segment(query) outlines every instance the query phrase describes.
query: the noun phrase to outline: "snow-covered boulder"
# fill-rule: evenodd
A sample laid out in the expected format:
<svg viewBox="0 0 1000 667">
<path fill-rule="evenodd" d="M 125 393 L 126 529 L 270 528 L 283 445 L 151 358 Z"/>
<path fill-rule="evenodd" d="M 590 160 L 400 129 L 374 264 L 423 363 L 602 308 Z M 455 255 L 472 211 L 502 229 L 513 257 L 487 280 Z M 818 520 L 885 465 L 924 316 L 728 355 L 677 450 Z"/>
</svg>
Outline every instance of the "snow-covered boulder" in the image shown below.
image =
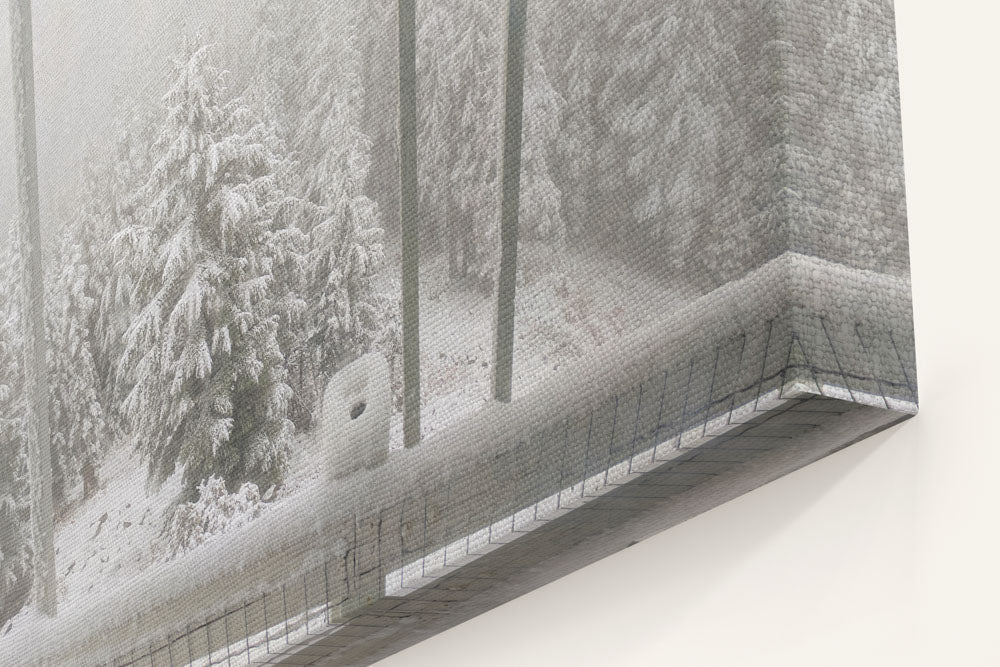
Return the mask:
<svg viewBox="0 0 1000 667">
<path fill-rule="evenodd" d="M 324 393 L 317 436 L 327 452 L 329 476 L 334 479 L 340 479 L 361 468 L 374 468 L 384 463 L 388 455 L 391 406 L 391 391 L 389 367 L 385 358 L 376 353 L 368 353 L 337 372 L 329 382 Z"/>
</svg>

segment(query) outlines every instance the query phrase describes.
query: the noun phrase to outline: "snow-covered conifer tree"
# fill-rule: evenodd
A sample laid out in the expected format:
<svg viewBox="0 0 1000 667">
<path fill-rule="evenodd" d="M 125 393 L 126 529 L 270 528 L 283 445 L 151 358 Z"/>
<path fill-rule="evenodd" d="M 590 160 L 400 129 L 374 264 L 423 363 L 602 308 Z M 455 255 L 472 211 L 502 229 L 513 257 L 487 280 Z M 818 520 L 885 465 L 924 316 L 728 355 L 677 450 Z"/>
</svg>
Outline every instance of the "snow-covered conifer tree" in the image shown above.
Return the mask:
<svg viewBox="0 0 1000 667">
<path fill-rule="evenodd" d="M 46 328 L 49 345 L 51 442 L 53 477 L 53 504 L 57 517 L 68 509 L 71 500 L 71 492 L 78 480 L 83 482 L 83 496 L 88 497 L 97 489 L 99 456 L 108 446 L 108 430 L 100 397 L 100 384 L 94 357 L 95 340 L 92 326 L 96 319 L 97 290 L 92 274 L 93 254 L 73 238 L 81 235 L 82 227 L 76 226 L 65 232 L 59 240 L 56 255 L 48 271 L 46 307 Z"/>
<path fill-rule="evenodd" d="M 373 280 L 383 261 L 381 211 L 365 193 L 371 158 L 371 140 L 359 130 L 363 90 L 354 28 L 349 28 L 349 33 L 328 38 L 337 48 L 332 54 L 330 44 L 309 54 L 310 72 L 309 99 L 311 103 L 298 144 L 304 147 L 310 144 L 318 148 L 311 156 L 303 149 L 305 197 L 315 208 L 307 209 L 309 242 L 306 292 L 309 309 L 307 340 L 315 341 L 314 360 L 321 380 L 348 361 L 371 348 L 384 321 Z"/>
<path fill-rule="evenodd" d="M 155 139 L 154 120 L 145 114 L 123 122 L 125 129 L 115 142 L 110 161 L 86 180 L 79 224 L 83 254 L 90 258 L 91 278 L 95 286 L 98 302 L 92 327 L 96 343 L 94 353 L 106 414 L 116 428 L 125 424 L 118 408 L 127 389 L 116 384 L 116 369 L 119 363 L 124 333 L 140 307 L 135 271 L 138 267 L 134 262 L 137 245 L 145 238 L 134 235 L 141 227 L 139 219 L 143 206 L 143 186 L 151 167 L 150 145 Z"/>
<path fill-rule="evenodd" d="M 634 253 L 651 253 L 647 260 L 663 263 L 666 256 L 674 275 L 697 282 L 700 288 L 710 288 L 741 275 L 765 235 L 751 233 L 751 195 L 748 184 L 757 166 L 746 138 L 755 136 L 743 108 L 750 98 L 748 86 L 759 86 L 762 78 L 753 74 L 764 67 L 752 46 L 756 33 L 739 29 L 740 8 L 698 0 L 677 4 L 647 0 L 631 8 L 618 25 L 618 46 L 607 54 L 613 70 L 597 101 L 600 117 L 607 120 L 617 150 L 602 167 L 623 177 L 603 194 L 628 203 L 628 215 L 618 223 L 620 244 Z M 747 39 L 746 48 L 738 48 L 737 40 Z"/>
<path fill-rule="evenodd" d="M 281 341 L 288 363 L 297 423 L 305 425 L 328 375 L 380 341 L 394 304 L 379 296 L 374 280 L 383 260 L 383 225 L 380 209 L 366 194 L 373 142 L 361 129 L 364 97 L 356 23 L 358 12 L 350 3 L 307 3 L 290 13 L 282 0 L 270 0 L 264 5 L 265 17 L 282 17 L 287 24 L 278 28 L 262 26 L 260 40 L 271 48 L 295 53 L 292 63 L 287 56 L 275 56 L 279 67 L 267 78 L 282 100 L 279 105 L 284 111 L 284 131 L 295 158 L 287 172 L 289 187 L 298 200 L 287 209 L 295 227 L 306 236 L 301 259 L 301 279 L 297 292 L 305 307 L 294 334 Z M 294 35 L 295 43 L 285 43 Z"/>
<path fill-rule="evenodd" d="M 541 56 L 552 84 L 560 96 L 560 123 L 552 163 L 553 178 L 562 196 L 562 213 L 569 237 L 597 239 L 606 233 L 605 204 L 602 195 L 608 181 L 616 178 L 616 165 L 609 164 L 614 148 L 608 122 L 601 116 L 597 103 L 611 73 L 611 55 L 616 51 L 617 33 L 628 7 L 606 0 L 596 0 L 575 6 L 572 12 L 566 12 L 564 6 L 555 3 L 538 5 L 534 11 L 533 32 L 537 35 L 536 44 L 545 45 Z"/>
<path fill-rule="evenodd" d="M 19 611 L 27 600 L 31 590 L 32 561 L 29 493 L 26 458 L 27 432 L 24 410 L 23 389 L 21 385 L 22 369 L 22 347 L 25 341 L 18 314 L 20 271 L 16 264 L 16 245 L 12 236 L 0 249 L 0 625 Z"/>
<path fill-rule="evenodd" d="M 500 142 L 503 102 L 502 98 L 503 16 L 498 4 L 482 0 L 426 3 L 418 7 L 417 49 L 421 207 L 425 229 L 438 244 L 447 247 L 450 274 L 453 279 L 471 278 L 476 284 L 491 284 L 497 260 L 497 242 Z M 521 225 L 526 237 L 562 239 L 561 197 L 549 173 L 548 155 L 558 132 L 561 99 L 551 85 L 531 30 L 526 51 L 522 172 L 520 205 Z"/>
<path fill-rule="evenodd" d="M 211 47 L 193 43 L 175 67 L 169 92 L 163 97 L 166 114 L 160 135 L 153 147 L 153 168 L 143 189 L 146 205 L 142 221 L 124 232 L 133 239 L 132 267 L 140 309 L 126 331 L 120 373 L 132 384 L 122 409 L 132 418 L 137 444 L 149 459 L 150 471 L 156 479 L 171 473 L 178 462 L 184 466 L 185 488 L 192 499 L 200 481 L 215 473 L 235 489 L 248 480 L 265 488 L 279 481 L 285 469 L 292 426 L 286 415 L 291 391 L 285 381 L 284 361 L 277 339 L 278 322 L 272 301 L 281 287 L 273 285 L 273 262 L 282 252 L 273 219 L 284 198 L 274 175 L 281 158 L 274 152 L 279 143 L 268 126 L 255 120 L 242 98 L 227 99 L 223 74 L 210 63 Z"/>
<path fill-rule="evenodd" d="M 529 25 L 526 61 L 522 140 L 521 192 L 519 210 L 519 226 L 524 238 L 533 238 L 561 244 L 566 241 L 566 228 L 563 220 L 561 194 L 550 173 L 550 154 L 554 152 L 554 146 L 559 133 L 559 119 L 564 101 L 555 90 L 547 75 L 540 50 L 534 37 L 534 31 Z"/>
<path fill-rule="evenodd" d="M 496 262 L 500 118 L 501 112 L 501 13 L 498 5 L 484 0 L 452 1 L 418 4 L 417 27 L 417 89 L 419 134 L 418 143 L 422 223 L 427 233 L 442 247 L 447 247 L 450 276 L 454 279 L 468 277 L 489 279 Z"/>
<path fill-rule="evenodd" d="M 813 119 L 818 131 L 794 137 L 787 149 L 796 169 L 794 189 L 798 196 L 790 201 L 792 219 L 807 253 L 821 247 L 842 261 L 880 271 L 901 272 L 908 268 L 905 217 L 904 175 L 898 159 L 883 159 L 899 149 L 898 80 L 894 42 L 872 26 L 893 26 L 892 3 L 844 0 L 822 6 L 823 23 L 838 27 L 815 46 L 822 49 L 824 63 L 837 63 L 829 72 L 804 68 L 804 76 L 820 79 L 805 92 L 790 97 L 788 103 L 795 116 Z M 855 215 L 858 208 L 864 208 L 872 223 L 861 238 L 857 235 Z"/>
</svg>

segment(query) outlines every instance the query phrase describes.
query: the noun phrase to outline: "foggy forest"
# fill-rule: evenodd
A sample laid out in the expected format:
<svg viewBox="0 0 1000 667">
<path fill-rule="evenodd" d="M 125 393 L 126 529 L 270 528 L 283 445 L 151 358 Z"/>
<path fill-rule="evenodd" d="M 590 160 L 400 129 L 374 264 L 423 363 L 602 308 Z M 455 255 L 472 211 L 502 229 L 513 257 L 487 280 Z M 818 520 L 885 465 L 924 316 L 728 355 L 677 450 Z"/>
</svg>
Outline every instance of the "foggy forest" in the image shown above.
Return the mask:
<svg viewBox="0 0 1000 667">
<path fill-rule="evenodd" d="M 36 1 L 36 66 L 54 511 L 60 605 L 186 552 L 226 529 L 251 521 L 316 478 L 317 412 L 325 385 L 345 365 L 369 351 L 386 356 L 392 372 L 394 446 L 401 446 L 400 209 L 398 176 L 396 3 L 386 0 L 229 0 L 205 3 L 58 2 Z M 883 206 L 865 255 L 846 245 L 850 202 L 831 195 L 840 183 L 874 182 L 887 202 L 901 201 L 902 178 L 894 165 L 817 156 L 809 139 L 791 143 L 772 118 L 811 118 L 845 146 L 894 141 L 877 115 L 892 103 L 895 54 L 865 35 L 866 13 L 891 11 L 888 3 L 853 0 L 835 3 L 843 33 L 826 44 L 826 57 L 842 63 L 843 78 L 788 92 L 774 73 L 789 62 L 772 24 L 743 25 L 744 2 L 592 0 L 574 5 L 540 0 L 530 5 L 526 47 L 514 381 L 515 395 L 551 370 L 582 363 L 629 332 L 669 318 L 671 311 L 781 254 L 781 225 L 794 224 L 798 252 L 823 242 L 833 257 L 866 269 L 902 275 L 907 270 L 903 211 Z M 498 235 L 503 86 L 503 3 L 492 0 L 428 0 L 417 3 L 417 58 L 422 416 L 425 437 L 488 402 Z M 0 633 L 28 602 L 33 574 L 26 451 L 21 270 L 13 156 L 0 158 Z M 13 144 L 7 16 L 0 18 L 0 141 Z M 877 73 L 868 95 L 844 100 L 849 73 L 866 69 Z M 807 178 L 781 186 L 790 165 Z"/>
</svg>

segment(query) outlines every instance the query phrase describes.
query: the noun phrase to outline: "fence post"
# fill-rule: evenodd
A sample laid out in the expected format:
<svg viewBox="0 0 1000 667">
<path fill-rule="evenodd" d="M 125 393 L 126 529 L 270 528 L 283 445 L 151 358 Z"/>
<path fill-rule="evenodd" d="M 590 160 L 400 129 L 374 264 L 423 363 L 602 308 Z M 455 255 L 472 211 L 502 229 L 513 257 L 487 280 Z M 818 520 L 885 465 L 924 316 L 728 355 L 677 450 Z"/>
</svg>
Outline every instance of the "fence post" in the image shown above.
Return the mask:
<svg viewBox="0 0 1000 667">
<path fill-rule="evenodd" d="M 48 384 L 44 320 L 44 294 L 37 172 L 37 157 L 30 0 L 9 0 L 15 120 L 15 149 L 17 160 L 17 197 L 20 216 L 18 229 L 22 269 L 21 321 L 25 331 L 24 358 L 24 376 L 29 442 L 28 456 L 34 560 L 33 588 L 34 602 L 40 611 L 51 616 L 57 612 L 55 575 Z"/>
<path fill-rule="evenodd" d="M 496 400 L 507 402 L 511 401 L 514 331 L 514 308 L 517 262 L 519 195 L 521 163 L 522 112 L 524 71 L 524 44 L 527 25 L 527 0 L 509 0 L 506 31 L 503 136 L 500 235 L 501 252 L 497 296 L 494 345 L 493 376 L 493 395 Z"/>
<path fill-rule="evenodd" d="M 399 107 L 398 120 L 401 240 L 402 246 L 402 313 L 404 416 L 404 446 L 415 447 L 420 439 L 419 304 L 419 234 L 417 162 L 416 49 L 415 0 L 398 0 L 399 71 Z"/>
</svg>

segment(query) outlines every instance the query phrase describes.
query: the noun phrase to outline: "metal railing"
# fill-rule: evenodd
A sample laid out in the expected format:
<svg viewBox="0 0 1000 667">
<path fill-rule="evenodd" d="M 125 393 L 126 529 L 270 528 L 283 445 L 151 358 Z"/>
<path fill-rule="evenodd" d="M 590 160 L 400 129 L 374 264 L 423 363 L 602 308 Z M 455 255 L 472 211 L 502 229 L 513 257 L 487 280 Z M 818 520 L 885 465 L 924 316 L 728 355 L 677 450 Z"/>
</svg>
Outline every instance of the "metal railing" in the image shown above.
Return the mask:
<svg viewBox="0 0 1000 667">
<path fill-rule="evenodd" d="M 524 533 L 528 523 L 577 506 L 632 478 L 664 475 L 656 469 L 680 452 L 738 426 L 752 413 L 770 408 L 790 388 L 909 413 L 915 410 L 912 355 L 893 344 L 908 335 L 887 325 L 885 313 L 910 297 L 907 282 L 788 253 L 681 309 L 664 324 L 636 333 L 584 366 L 557 371 L 511 403 L 495 402 L 427 438 L 418 448 L 393 450 L 382 467 L 354 472 L 333 487 L 319 481 L 267 510 L 261 517 L 54 617 L 17 629 L 0 642 L 0 661 L 15 655 L 26 664 L 61 664 L 72 658 L 83 664 L 132 664 L 235 663 L 259 660 L 339 627 L 395 622 L 399 597 L 419 590 L 423 579 Z M 791 299 L 796 275 L 814 278 L 837 298 L 800 314 L 793 303 L 809 304 L 808 294 Z M 740 433 L 742 451 L 781 444 L 789 435 L 775 431 L 760 435 Z M 681 486 L 706 478 L 692 467 L 670 483 Z M 863 290 L 880 296 L 859 306 L 848 297 Z"/>
</svg>

